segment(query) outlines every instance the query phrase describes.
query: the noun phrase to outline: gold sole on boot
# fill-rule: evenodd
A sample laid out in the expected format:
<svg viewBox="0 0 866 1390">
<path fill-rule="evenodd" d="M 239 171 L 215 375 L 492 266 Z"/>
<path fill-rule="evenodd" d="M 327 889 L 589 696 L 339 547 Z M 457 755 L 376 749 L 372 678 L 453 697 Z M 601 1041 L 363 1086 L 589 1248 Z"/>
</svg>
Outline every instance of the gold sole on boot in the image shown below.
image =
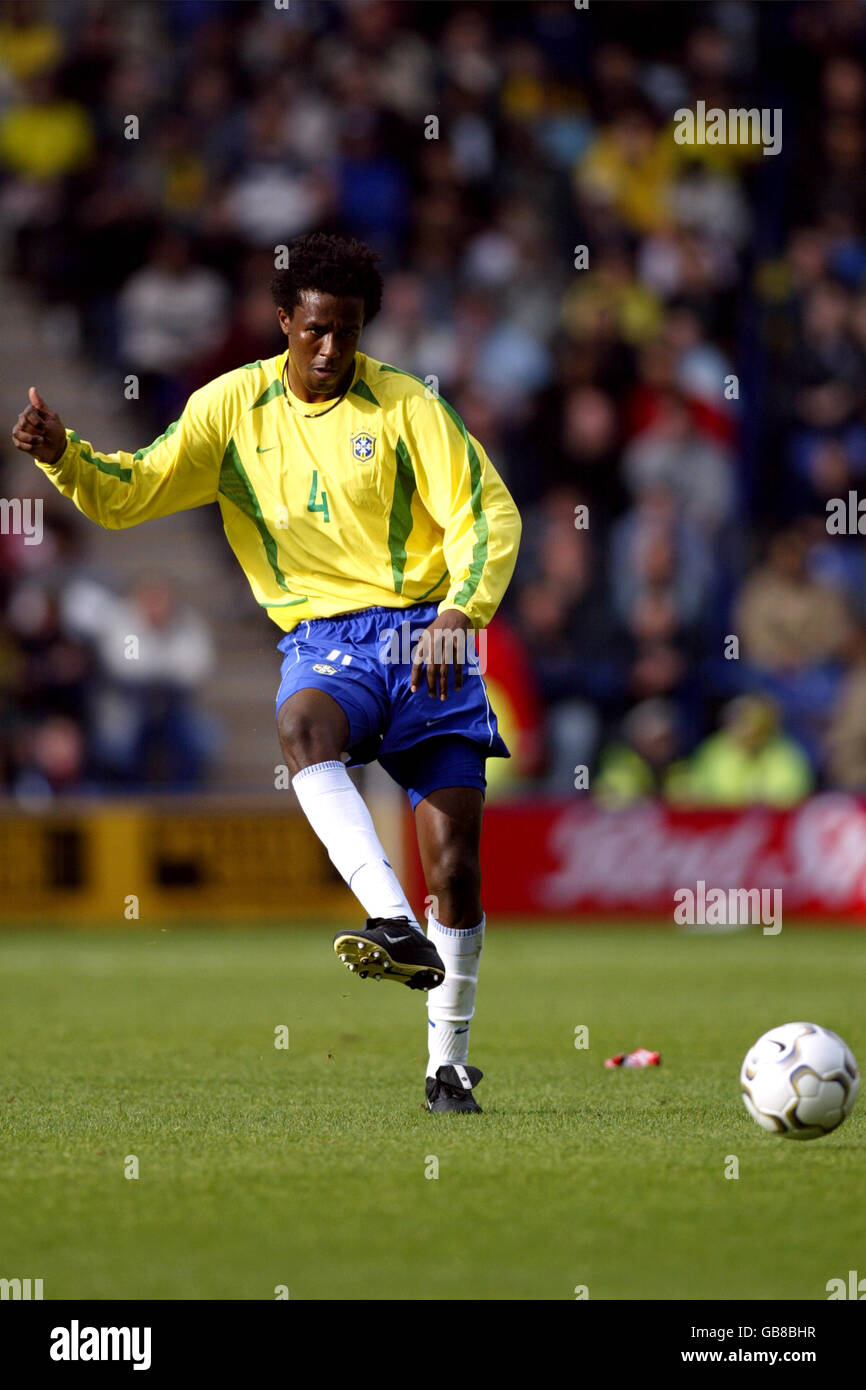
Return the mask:
<svg viewBox="0 0 866 1390">
<path fill-rule="evenodd" d="M 360 979 L 390 980 L 418 989 L 432 989 L 442 983 L 445 977 L 444 971 L 428 965 L 411 965 L 397 961 L 391 956 L 384 946 L 375 944 L 364 937 L 350 932 L 338 934 L 334 942 L 334 951 L 350 973 L 357 974 Z"/>
</svg>

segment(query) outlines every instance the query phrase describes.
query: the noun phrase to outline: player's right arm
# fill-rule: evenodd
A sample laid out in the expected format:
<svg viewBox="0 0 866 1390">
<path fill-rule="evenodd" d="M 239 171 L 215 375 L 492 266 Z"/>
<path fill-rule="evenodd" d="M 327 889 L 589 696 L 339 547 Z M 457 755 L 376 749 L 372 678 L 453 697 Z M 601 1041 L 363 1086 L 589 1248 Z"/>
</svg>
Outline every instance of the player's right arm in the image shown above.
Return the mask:
<svg viewBox="0 0 866 1390">
<path fill-rule="evenodd" d="M 218 397 L 209 386 L 192 393 L 181 416 L 155 442 L 133 454 L 122 451 L 107 454 L 96 451 L 73 431 L 65 428 L 58 415 L 47 406 L 34 387 L 30 387 L 28 408 L 20 414 L 11 435 L 17 448 L 30 455 L 49 479 L 82 513 L 103 527 L 116 530 L 216 500 L 223 452 L 223 433 Z"/>
</svg>

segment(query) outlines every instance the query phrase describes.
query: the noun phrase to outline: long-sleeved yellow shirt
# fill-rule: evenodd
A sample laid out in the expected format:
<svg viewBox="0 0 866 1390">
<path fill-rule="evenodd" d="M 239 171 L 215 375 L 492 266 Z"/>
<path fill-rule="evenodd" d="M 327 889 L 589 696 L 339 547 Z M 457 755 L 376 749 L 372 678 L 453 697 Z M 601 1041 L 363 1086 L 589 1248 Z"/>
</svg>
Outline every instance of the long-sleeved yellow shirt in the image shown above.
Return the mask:
<svg viewBox="0 0 866 1390">
<path fill-rule="evenodd" d="M 217 500 L 228 539 L 258 601 L 286 633 L 302 621 L 376 606 L 405 607 L 423 600 L 463 611 L 477 628 L 490 622 L 514 570 L 522 522 L 512 498 L 480 444 L 469 434 L 453 409 L 414 377 L 357 352 L 352 385 L 340 402 L 307 403 L 282 388 L 285 353 L 229 372 L 192 393 L 180 418 L 154 443 L 136 453 L 99 453 L 70 429 L 65 452 L 56 464 L 38 463 L 52 482 L 87 516 L 106 528 L 121 528 Z"/>
</svg>

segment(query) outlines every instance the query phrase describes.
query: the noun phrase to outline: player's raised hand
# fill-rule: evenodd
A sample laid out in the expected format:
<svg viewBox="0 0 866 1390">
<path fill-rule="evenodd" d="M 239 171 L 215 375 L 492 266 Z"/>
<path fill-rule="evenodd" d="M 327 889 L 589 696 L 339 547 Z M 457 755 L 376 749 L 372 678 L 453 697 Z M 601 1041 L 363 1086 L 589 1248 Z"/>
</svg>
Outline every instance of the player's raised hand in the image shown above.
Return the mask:
<svg viewBox="0 0 866 1390">
<path fill-rule="evenodd" d="M 46 405 L 35 387 L 31 387 L 28 392 L 30 404 L 19 416 L 12 432 L 12 438 L 16 448 L 46 463 L 56 463 L 65 451 L 67 441 L 64 426 L 59 416 Z"/>
<path fill-rule="evenodd" d="M 440 700 L 446 700 L 448 692 L 448 672 L 453 666 L 455 691 L 462 688 L 464 675 L 463 665 L 467 646 L 465 634 L 471 627 L 470 619 L 457 609 L 446 609 L 424 630 L 415 649 L 410 678 L 410 689 L 413 694 L 420 686 L 422 669 L 426 664 L 426 681 L 428 694 L 435 699 L 437 692 Z"/>
</svg>

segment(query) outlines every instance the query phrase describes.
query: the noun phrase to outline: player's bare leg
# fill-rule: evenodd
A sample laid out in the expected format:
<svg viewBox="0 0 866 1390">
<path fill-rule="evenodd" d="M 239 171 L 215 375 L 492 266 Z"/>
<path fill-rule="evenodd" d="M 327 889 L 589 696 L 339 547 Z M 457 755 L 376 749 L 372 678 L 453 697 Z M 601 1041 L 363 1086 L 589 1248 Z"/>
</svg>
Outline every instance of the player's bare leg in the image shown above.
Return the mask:
<svg viewBox="0 0 866 1390">
<path fill-rule="evenodd" d="M 446 965 L 446 983 L 428 999 L 428 1037 L 427 1104 L 435 1112 L 481 1112 L 471 1092 L 483 1075 L 478 1068 L 468 1065 L 469 1031 L 474 1010 L 477 979 L 484 934 L 484 917 L 481 905 L 480 845 L 483 799 L 481 791 L 473 787 L 438 788 L 418 803 L 415 813 L 416 830 L 425 879 L 432 901 L 428 921 L 428 934 Z"/>
<path fill-rule="evenodd" d="M 338 702 L 325 692 L 317 689 L 305 689 L 297 692 L 284 702 L 279 711 L 277 721 L 281 749 L 292 778 L 303 769 L 324 762 L 340 761 L 349 739 L 349 724 L 346 714 Z"/>
<path fill-rule="evenodd" d="M 349 741 L 349 721 L 340 704 L 324 691 L 308 687 L 294 693 L 281 705 L 277 720 L 282 752 L 292 777 L 292 786 L 311 825 L 328 852 L 330 859 L 369 915 L 363 930 L 337 932 L 333 947 L 345 965 L 362 978 L 389 979 L 420 989 L 433 989 L 444 980 L 445 968 L 433 945 L 426 938 L 387 859 L 365 803 L 350 778 L 341 757 Z"/>
</svg>

